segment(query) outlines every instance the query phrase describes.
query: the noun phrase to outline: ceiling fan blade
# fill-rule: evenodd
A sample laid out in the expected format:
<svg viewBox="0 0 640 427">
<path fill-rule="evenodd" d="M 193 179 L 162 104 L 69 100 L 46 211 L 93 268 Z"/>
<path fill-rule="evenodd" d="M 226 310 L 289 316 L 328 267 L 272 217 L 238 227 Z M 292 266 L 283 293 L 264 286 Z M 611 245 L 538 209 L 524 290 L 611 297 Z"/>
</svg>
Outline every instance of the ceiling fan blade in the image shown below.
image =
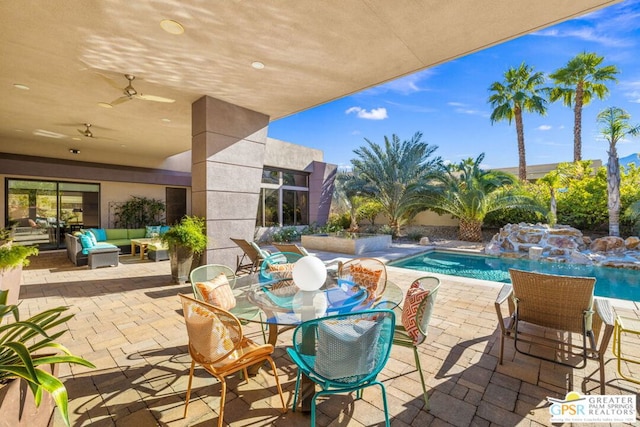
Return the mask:
<svg viewBox="0 0 640 427">
<path fill-rule="evenodd" d="M 176 101 L 173 99 L 158 96 L 145 94 L 137 94 L 139 95 L 135 95 L 135 97 L 143 100 L 150 101 L 166 103 L 172 103 Z"/>
<path fill-rule="evenodd" d="M 77 130 L 81 135 L 85 136 L 85 131 L 83 130 L 77 129 Z"/>
<path fill-rule="evenodd" d="M 123 96 L 115 100 L 110 103 L 113 106 L 118 105 L 130 100 L 132 98 L 127 96 Z"/>
</svg>

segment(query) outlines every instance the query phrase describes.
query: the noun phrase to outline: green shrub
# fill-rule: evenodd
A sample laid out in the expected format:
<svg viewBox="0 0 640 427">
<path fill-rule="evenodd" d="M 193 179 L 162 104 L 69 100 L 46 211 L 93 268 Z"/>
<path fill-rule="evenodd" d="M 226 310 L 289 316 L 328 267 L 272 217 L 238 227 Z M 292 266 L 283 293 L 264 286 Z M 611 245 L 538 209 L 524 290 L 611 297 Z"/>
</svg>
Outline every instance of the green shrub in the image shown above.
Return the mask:
<svg viewBox="0 0 640 427">
<path fill-rule="evenodd" d="M 283 242 L 288 243 L 300 240 L 301 233 L 299 232 L 297 228 L 293 227 L 284 227 L 273 233 L 271 237 L 273 242 L 281 243 Z"/>
<path fill-rule="evenodd" d="M 201 253 L 206 249 L 207 245 L 206 227 L 204 218 L 193 216 L 185 216 L 179 223 L 173 226 L 165 233 L 161 235 L 162 242 L 172 245 L 176 245 L 186 247 L 190 249 L 196 254 Z"/>
<path fill-rule="evenodd" d="M 328 219 L 326 227 L 330 230 L 334 232 L 350 228 L 351 222 L 351 216 L 349 212 L 346 212 L 341 214 L 331 214 Z"/>
<path fill-rule="evenodd" d="M 39 252 L 38 248 L 34 246 L 23 246 L 12 244 L 0 247 L 0 269 L 7 269 L 16 267 L 20 265 L 25 266 L 29 264 L 28 256 L 37 255 Z"/>
</svg>

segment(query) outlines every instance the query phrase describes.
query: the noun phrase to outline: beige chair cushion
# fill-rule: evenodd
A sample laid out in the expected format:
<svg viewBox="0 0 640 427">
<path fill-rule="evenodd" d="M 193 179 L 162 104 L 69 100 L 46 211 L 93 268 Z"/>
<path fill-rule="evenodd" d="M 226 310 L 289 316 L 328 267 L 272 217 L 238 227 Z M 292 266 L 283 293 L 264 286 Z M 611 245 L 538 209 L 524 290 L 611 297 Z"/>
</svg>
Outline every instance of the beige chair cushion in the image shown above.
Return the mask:
<svg viewBox="0 0 640 427">
<path fill-rule="evenodd" d="M 213 279 L 205 282 L 198 282 L 196 285 L 205 302 L 212 304 L 225 310 L 229 310 L 237 304 L 227 277 L 224 273 L 221 273 Z"/>
</svg>

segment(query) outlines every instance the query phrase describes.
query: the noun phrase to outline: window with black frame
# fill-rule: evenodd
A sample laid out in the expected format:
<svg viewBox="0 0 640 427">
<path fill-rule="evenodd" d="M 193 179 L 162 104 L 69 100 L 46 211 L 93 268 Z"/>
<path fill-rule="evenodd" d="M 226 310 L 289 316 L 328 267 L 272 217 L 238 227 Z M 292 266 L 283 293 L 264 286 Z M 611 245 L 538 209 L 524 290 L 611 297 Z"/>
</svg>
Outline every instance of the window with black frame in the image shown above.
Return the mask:
<svg viewBox="0 0 640 427">
<path fill-rule="evenodd" d="M 280 226 L 309 225 L 308 185 L 309 173 L 280 170 L 269 168 L 264 168 L 256 223 L 260 227 Z"/>
</svg>

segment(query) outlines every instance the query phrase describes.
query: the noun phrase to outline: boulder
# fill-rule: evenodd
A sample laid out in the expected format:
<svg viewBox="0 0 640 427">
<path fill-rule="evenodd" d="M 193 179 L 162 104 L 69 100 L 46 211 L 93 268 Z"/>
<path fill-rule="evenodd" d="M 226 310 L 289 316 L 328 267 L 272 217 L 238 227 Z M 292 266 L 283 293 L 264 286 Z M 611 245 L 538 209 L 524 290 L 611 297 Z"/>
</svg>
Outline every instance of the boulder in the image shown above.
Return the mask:
<svg viewBox="0 0 640 427">
<path fill-rule="evenodd" d="M 624 240 L 626 249 L 630 250 L 639 249 L 640 243 L 640 238 L 636 236 L 631 236 Z"/>
<path fill-rule="evenodd" d="M 622 252 L 625 248 L 625 242 L 622 238 L 615 236 L 606 236 L 601 238 L 596 239 L 591 243 L 590 247 L 591 251 L 596 252 Z"/>
</svg>

